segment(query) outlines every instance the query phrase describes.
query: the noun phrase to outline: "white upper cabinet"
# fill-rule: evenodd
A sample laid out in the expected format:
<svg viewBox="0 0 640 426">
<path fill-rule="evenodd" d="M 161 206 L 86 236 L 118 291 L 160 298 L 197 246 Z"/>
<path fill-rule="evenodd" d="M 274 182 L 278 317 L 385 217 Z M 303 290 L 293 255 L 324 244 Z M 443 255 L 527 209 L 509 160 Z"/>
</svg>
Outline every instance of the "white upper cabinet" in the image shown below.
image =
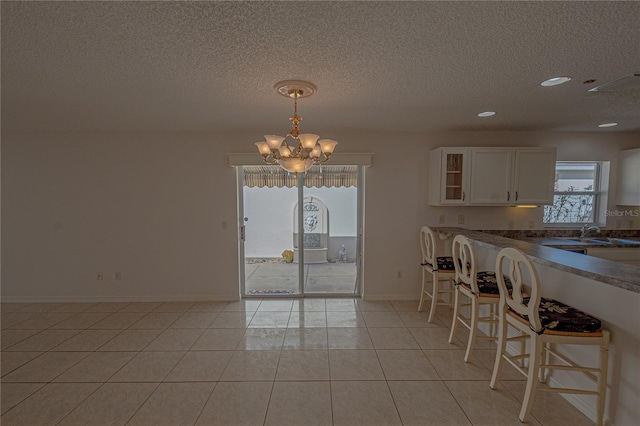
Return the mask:
<svg viewBox="0 0 640 426">
<path fill-rule="evenodd" d="M 429 186 L 429 205 L 461 205 L 468 204 L 468 187 L 470 167 L 470 161 L 469 150 L 465 148 L 438 148 L 430 152 Z"/>
<path fill-rule="evenodd" d="M 528 204 L 552 204 L 553 198 L 555 175 L 556 148 L 505 148 L 462 147 L 458 148 L 437 148 L 430 153 L 430 164 L 429 205 L 448 205 L 501 206 Z"/>
<path fill-rule="evenodd" d="M 618 177 L 618 196 L 617 205 L 630 206 L 640 206 L 640 148 L 622 151 L 621 150 L 619 159 L 620 165 L 620 173 Z"/>
<path fill-rule="evenodd" d="M 512 204 L 518 205 L 521 204 L 544 205 L 553 203 L 554 193 L 555 174 L 556 152 L 556 148 L 520 148 L 515 150 L 515 162 L 512 200 Z"/>
<path fill-rule="evenodd" d="M 512 167 L 513 148 L 474 148 L 472 151 L 470 186 L 470 204 L 483 205 L 499 205 L 508 204 L 511 199 Z"/>
</svg>

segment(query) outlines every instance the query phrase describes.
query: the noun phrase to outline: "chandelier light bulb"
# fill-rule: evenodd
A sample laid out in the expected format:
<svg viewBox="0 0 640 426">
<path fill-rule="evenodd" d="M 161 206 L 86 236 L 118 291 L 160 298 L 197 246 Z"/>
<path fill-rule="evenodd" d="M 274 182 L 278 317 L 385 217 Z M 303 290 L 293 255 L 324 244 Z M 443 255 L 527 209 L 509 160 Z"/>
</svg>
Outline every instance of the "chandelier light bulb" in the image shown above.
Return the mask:
<svg viewBox="0 0 640 426">
<path fill-rule="evenodd" d="M 283 157 L 289 157 L 291 154 L 291 149 L 287 146 L 281 146 L 279 149 L 280 155 Z"/>
<path fill-rule="evenodd" d="M 321 139 L 319 142 L 322 151 L 328 158 L 328 155 L 332 154 L 335 148 L 335 147 L 338 143 L 337 141 L 329 139 Z"/>
<path fill-rule="evenodd" d="M 318 145 L 317 143 L 309 155 L 313 158 L 319 158 L 322 153 L 319 143 Z"/>
<path fill-rule="evenodd" d="M 271 150 L 277 150 L 281 145 L 285 138 L 280 136 L 274 135 L 265 135 L 266 142 Z"/>
<path fill-rule="evenodd" d="M 282 168 L 288 171 L 293 173 L 304 172 L 308 170 L 314 163 L 313 159 L 309 158 L 306 159 L 302 158 L 291 157 L 287 158 L 283 158 L 279 160 L 279 163 Z"/>
<path fill-rule="evenodd" d="M 259 152 L 264 156 L 267 156 L 271 153 L 269 145 L 265 142 L 263 141 L 259 141 L 261 142 L 256 142 L 255 144 L 258 148 Z"/>
<path fill-rule="evenodd" d="M 315 146 L 316 142 L 319 138 L 319 136 L 315 134 L 300 134 L 299 137 L 300 142 L 305 150 L 311 151 Z"/>
</svg>

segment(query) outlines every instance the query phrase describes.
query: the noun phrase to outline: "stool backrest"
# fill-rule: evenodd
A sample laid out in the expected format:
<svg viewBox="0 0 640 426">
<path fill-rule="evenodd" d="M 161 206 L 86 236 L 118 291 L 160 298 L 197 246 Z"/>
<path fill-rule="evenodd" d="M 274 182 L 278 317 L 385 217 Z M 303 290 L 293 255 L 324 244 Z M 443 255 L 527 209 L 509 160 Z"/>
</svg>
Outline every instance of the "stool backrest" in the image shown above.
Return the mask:
<svg viewBox="0 0 640 426">
<path fill-rule="evenodd" d="M 471 244 L 467 237 L 460 235 L 456 235 L 453 241 L 452 250 L 452 254 L 455 270 L 455 281 L 458 283 L 466 283 L 477 296 L 480 292 L 476 283 L 477 271 L 477 266 L 474 252 Z"/>
<path fill-rule="evenodd" d="M 528 319 L 530 328 L 536 332 L 541 332 L 543 329 L 540 322 L 538 309 L 540 304 L 540 288 L 538 274 L 529 257 L 519 250 L 512 248 L 504 248 L 497 255 L 495 272 L 500 294 L 500 306 L 501 312 L 505 311 L 507 306 L 515 312 L 521 315 L 526 315 Z M 509 278 L 513 287 L 511 294 L 508 292 L 505 282 L 505 275 Z M 523 294 L 528 292 L 530 296 L 526 302 L 523 298 Z M 523 289 L 526 284 L 530 287 L 527 292 Z M 525 284 L 525 279 L 530 282 Z"/>
<path fill-rule="evenodd" d="M 431 265 L 434 269 L 437 265 L 435 250 L 435 235 L 432 229 L 426 226 L 421 227 L 420 239 L 422 252 L 422 263 Z"/>
</svg>

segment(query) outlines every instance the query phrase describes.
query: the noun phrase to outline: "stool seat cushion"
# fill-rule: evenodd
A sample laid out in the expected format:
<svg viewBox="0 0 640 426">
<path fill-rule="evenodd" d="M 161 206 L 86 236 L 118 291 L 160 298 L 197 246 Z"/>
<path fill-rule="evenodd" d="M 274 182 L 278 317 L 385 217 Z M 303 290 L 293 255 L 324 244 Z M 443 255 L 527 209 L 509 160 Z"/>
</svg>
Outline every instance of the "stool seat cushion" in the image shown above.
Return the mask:
<svg viewBox="0 0 640 426">
<path fill-rule="evenodd" d="M 496 276 L 495 272 L 491 271 L 481 271 L 477 273 L 476 280 L 477 285 L 480 292 L 486 294 L 490 294 L 499 295 L 499 290 Z M 505 276 L 505 284 L 510 294 L 512 290 L 512 286 L 510 280 Z"/>
<path fill-rule="evenodd" d="M 445 257 L 437 257 L 437 268 L 438 270 L 451 271 L 455 271 L 454 260 L 453 262 L 453 257 L 447 256 L 443 256 Z"/>
<path fill-rule="evenodd" d="M 539 319 L 544 329 L 550 332 L 587 333 L 593 333 L 598 332 L 601 328 L 601 321 L 598 319 L 588 314 L 554 299 L 541 298 L 539 309 Z M 527 315 L 520 315 L 512 311 L 515 314 L 528 321 Z M 523 302 L 527 305 L 529 298 L 523 298 Z"/>
<path fill-rule="evenodd" d="M 476 283 L 478 287 L 479 293 L 477 296 L 486 297 L 492 297 L 499 298 L 499 290 L 496 277 L 495 272 L 489 271 L 482 271 L 477 273 L 476 278 Z M 505 283 L 507 287 L 509 294 L 511 294 L 513 289 L 510 280 L 505 276 Z M 463 282 L 459 284 L 465 287 L 468 291 L 472 292 L 471 286 Z"/>
<path fill-rule="evenodd" d="M 449 271 L 454 272 L 455 270 L 454 261 L 453 263 L 453 258 L 449 256 L 444 256 L 442 257 L 438 257 L 436 258 L 437 264 L 437 270 L 440 271 Z M 430 263 L 426 263 L 421 265 L 426 266 L 430 269 L 433 269 L 433 265 L 429 264 Z"/>
</svg>

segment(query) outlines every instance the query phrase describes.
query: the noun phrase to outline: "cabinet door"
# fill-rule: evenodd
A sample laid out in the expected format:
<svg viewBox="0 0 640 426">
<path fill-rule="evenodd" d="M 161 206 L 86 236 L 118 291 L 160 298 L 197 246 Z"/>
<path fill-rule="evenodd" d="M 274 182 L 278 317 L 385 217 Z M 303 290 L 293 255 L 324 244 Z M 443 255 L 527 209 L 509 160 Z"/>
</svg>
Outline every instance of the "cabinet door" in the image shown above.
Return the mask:
<svg viewBox="0 0 640 426">
<path fill-rule="evenodd" d="M 538 205 L 553 204 L 555 174 L 556 152 L 556 148 L 518 148 L 516 152 L 513 193 L 511 202 L 514 204 L 534 204 Z"/>
<path fill-rule="evenodd" d="M 507 148 L 472 148 L 472 155 L 470 181 L 470 204 L 487 205 L 507 205 L 512 197 L 511 191 L 512 159 L 513 149 Z"/>
<path fill-rule="evenodd" d="M 442 164 L 443 170 L 441 193 L 441 204 L 467 204 L 467 187 L 469 166 L 468 164 L 469 158 L 466 150 L 443 150 Z"/>
<path fill-rule="evenodd" d="M 640 205 L 640 148 L 620 152 L 620 170 L 618 190 L 618 205 L 636 206 Z"/>
<path fill-rule="evenodd" d="M 468 180 L 469 162 L 468 149 L 458 148 L 440 148 L 431 152 L 430 157 L 430 168 L 429 203 L 432 205 L 463 205 L 468 203 Z"/>
</svg>

